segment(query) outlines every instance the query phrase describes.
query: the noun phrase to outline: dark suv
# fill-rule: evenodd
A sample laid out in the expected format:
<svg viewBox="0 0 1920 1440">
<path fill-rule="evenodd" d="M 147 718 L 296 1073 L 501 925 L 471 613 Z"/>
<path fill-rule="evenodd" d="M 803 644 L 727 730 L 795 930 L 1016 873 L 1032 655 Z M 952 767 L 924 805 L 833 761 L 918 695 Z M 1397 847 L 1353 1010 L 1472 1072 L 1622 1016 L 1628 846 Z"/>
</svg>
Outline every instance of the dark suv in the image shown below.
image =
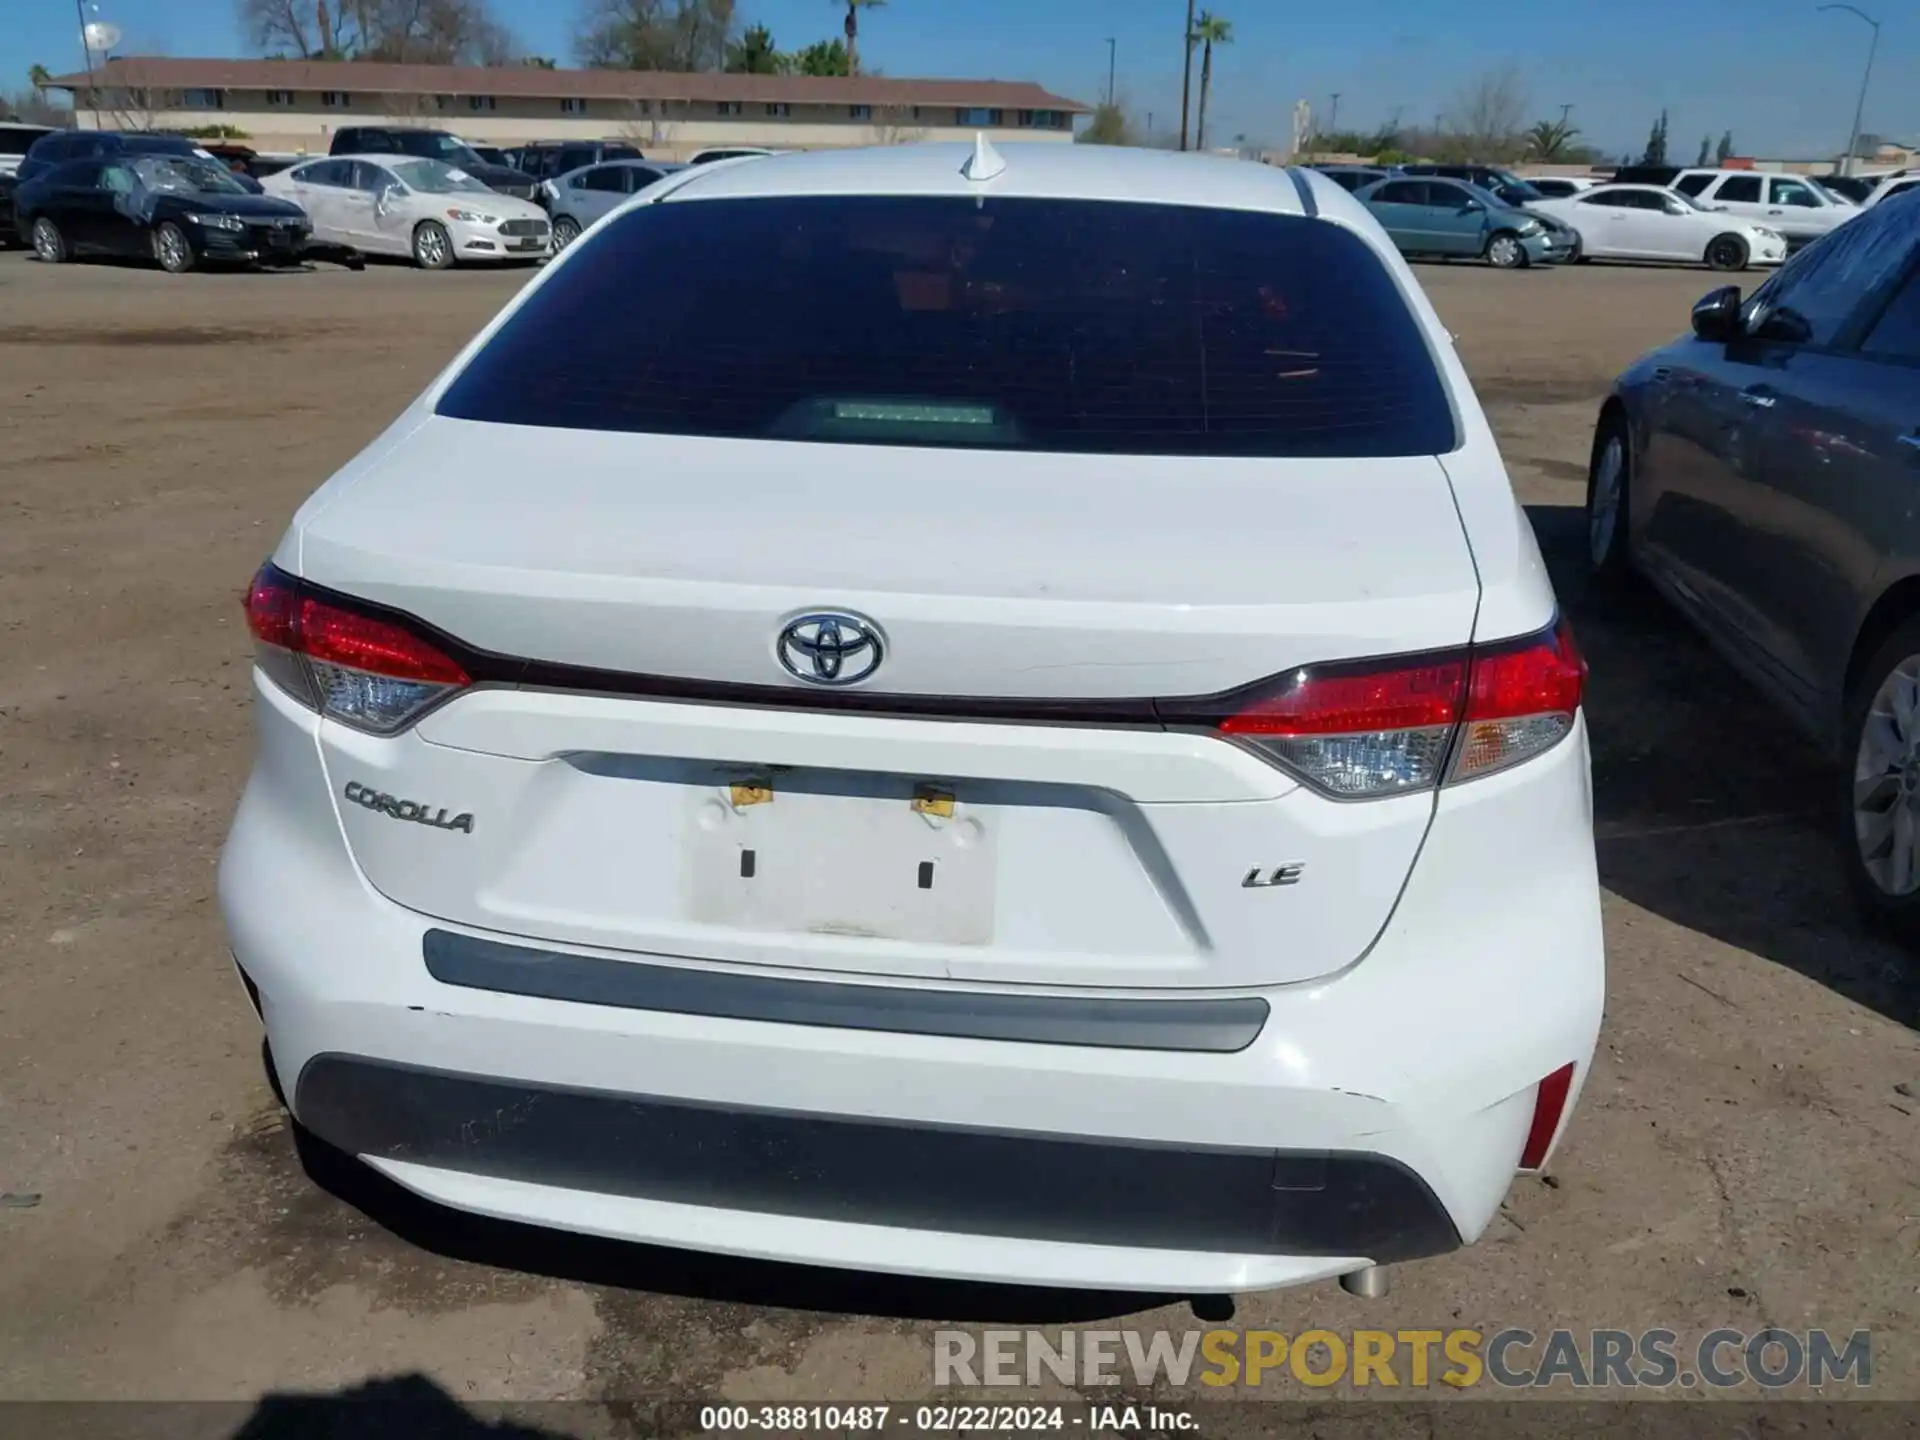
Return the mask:
<svg viewBox="0 0 1920 1440">
<path fill-rule="evenodd" d="M 529 143 L 514 152 L 515 162 L 522 171 L 537 180 L 550 179 L 584 167 L 616 160 L 639 160 L 645 158 L 641 150 L 629 142 L 607 140 L 594 141 L 538 141 Z"/>
<path fill-rule="evenodd" d="M 495 191 L 522 199 L 533 199 L 536 181 L 520 169 L 488 163 L 465 141 L 447 131 L 403 126 L 349 126 L 336 130 L 330 148 L 330 155 L 406 155 L 438 160 L 456 166 Z"/>
<path fill-rule="evenodd" d="M 18 180 L 22 184 L 58 165 L 83 160 L 98 159 L 116 155 L 157 154 L 193 155 L 206 153 L 192 140 L 178 136 L 141 133 L 128 134 L 98 131 L 52 131 L 42 136 L 31 145 L 18 167 Z"/>
</svg>

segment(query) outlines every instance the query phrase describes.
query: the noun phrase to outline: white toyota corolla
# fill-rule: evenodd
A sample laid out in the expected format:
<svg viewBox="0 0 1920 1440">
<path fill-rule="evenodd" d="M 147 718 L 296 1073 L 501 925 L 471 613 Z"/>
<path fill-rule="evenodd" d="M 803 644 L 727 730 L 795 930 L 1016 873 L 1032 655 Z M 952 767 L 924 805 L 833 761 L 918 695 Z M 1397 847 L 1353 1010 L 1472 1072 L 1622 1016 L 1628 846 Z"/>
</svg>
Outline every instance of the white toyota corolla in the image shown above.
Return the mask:
<svg viewBox="0 0 1920 1440">
<path fill-rule="evenodd" d="M 221 864 L 220 895 L 233 946 L 299 1123 L 423 1196 L 469 1211 L 667 1246 L 921 1275 L 1208 1294 L 1337 1277 L 1377 1291 L 1386 1264 L 1454 1249 L 1482 1233 L 1515 1175 L 1546 1164 L 1588 1069 L 1602 1012 L 1603 962 L 1580 661 L 1463 365 L 1407 266 L 1358 202 L 1312 172 L 1136 149 L 980 143 L 789 155 L 681 172 L 597 225 L 521 293 L 382 435 L 306 502 L 249 591 L 259 752 Z"/>
</svg>

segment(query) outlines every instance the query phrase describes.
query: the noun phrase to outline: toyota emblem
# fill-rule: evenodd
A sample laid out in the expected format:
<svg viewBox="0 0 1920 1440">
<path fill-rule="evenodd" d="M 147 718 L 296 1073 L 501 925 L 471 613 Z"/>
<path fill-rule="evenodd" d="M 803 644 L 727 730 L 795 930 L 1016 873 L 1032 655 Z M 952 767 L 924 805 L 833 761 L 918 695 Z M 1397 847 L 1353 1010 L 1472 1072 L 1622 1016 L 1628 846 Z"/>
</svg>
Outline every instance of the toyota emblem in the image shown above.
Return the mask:
<svg viewBox="0 0 1920 1440">
<path fill-rule="evenodd" d="M 879 667 L 885 650 L 878 626 L 861 617 L 845 612 L 822 612 L 802 615 L 788 622 L 779 633 L 775 651 L 782 666 L 793 676 L 808 683 L 829 686 L 851 685 L 867 678 Z"/>
</svg>

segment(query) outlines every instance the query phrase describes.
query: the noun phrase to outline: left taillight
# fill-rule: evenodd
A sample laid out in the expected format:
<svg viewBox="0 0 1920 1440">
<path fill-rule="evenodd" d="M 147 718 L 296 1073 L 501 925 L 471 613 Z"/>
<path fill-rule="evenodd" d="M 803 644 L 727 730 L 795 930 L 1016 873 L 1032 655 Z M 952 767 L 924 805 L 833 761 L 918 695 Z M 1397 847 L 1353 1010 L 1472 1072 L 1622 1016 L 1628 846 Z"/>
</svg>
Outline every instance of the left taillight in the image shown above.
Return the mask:
<svg viewBox="0 0 1920 1440">
<path fill-rule="evenodd" d="M 269 563 L 257 573 L 248 589 L 245 606 L 258 666 L 273 682 L 310 709 L 369 733 L 392 735 L 472 681 L 462 666 L 434 643 L 405 624 L 310 591 L 300 581 Z"/>
<path fill-rule="evenodd" d="M 1304 667 L 1261 686 L 1208 702 L 1185 702 L 1162 709 L 1172 719 L 1202 719 L 1224 738 L 1232 739 L 1335 799 L 1373 799 L 1471 780 L 1511 767 L 1550 749 L 1572 730 L 1583 695 L 1586 669 L 1564 621 L 1543 633 L 1470 649 Z"/>
</svg>

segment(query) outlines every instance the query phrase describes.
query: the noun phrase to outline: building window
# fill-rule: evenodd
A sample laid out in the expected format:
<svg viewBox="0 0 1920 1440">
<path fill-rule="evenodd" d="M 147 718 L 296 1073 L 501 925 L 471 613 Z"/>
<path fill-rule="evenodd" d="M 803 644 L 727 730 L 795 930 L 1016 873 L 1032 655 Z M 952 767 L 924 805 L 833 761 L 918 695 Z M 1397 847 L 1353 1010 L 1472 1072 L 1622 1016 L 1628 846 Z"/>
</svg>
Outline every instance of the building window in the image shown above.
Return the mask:
<svg viewBox="0 0 1920 1440">
<path fill-rule="evenodd" d="M 467 97 L 469 109 L 476 112 L 487 111 L 493 111 L 496 107 L 496 97 L 476 95 Z"/>
<path fill-rule="evenodd" d="M 285 90 L 272 90 L 265 93 L 266 103 L 270 106 L 289 106 L 293 104 L 293 93 Z"/>
<path fill-rule="evenodd" d="M 791 105 L 787 103 L 768 103 L 765 107 L 765 113 L 771 117 L 785 118 L 791 116 Z"/>
<path fill-rule="evenodd" d="M 963 126 L 986 127 L 997 127 L 1003 124 L 1003 113 L 1000 109 L 976 108 L 960 108 L 956 113 L 956 124 Z"/>
<path fill-rule="evenodd" d="M 586 103 L 584 99 L 572 97 L 562 99 L 560 103 L 561 113 L 566 114 L 584 114 L 586 109 Z"/>
<path fill-rule="evenodd" d="M 868 105 L 851 105 L 849 109 L 850 118 L 856 121 L 870 120 L 872 116 L 872 107 Z"/>
<path fill-rule="evenodd" d="M 434 100 L 435 109 L 443 111 L 447 109 L 451 106 L 453 97 L 448 95 L 435 95 Z"/>
<path fill-rule="evenodd" d="M 217 89 L 188 89 L 183 92 L 183 108 L 196 109 L 224 109 L 224 92 Z"/>
<path fill-rule="evenodd" d="M 321 95 L 322 105 L 328 108 L 347 108 L 351 103 L 351 96 L 345 92 L 325 91 Z"/>
<path fill-rule="evenodd" d="M 1022 127 L 1056 129 L 1063 128 L 1064 113 L 1052 110 L 1021 110 L 1019 114 L 1019 123 Z"/>
<path fill-rule="evenodd" d="M 731 101 L 716 102 L 716 112 L 722 116 L 737 116 L 743 113 L 743 102 Z"/>
</svg>

